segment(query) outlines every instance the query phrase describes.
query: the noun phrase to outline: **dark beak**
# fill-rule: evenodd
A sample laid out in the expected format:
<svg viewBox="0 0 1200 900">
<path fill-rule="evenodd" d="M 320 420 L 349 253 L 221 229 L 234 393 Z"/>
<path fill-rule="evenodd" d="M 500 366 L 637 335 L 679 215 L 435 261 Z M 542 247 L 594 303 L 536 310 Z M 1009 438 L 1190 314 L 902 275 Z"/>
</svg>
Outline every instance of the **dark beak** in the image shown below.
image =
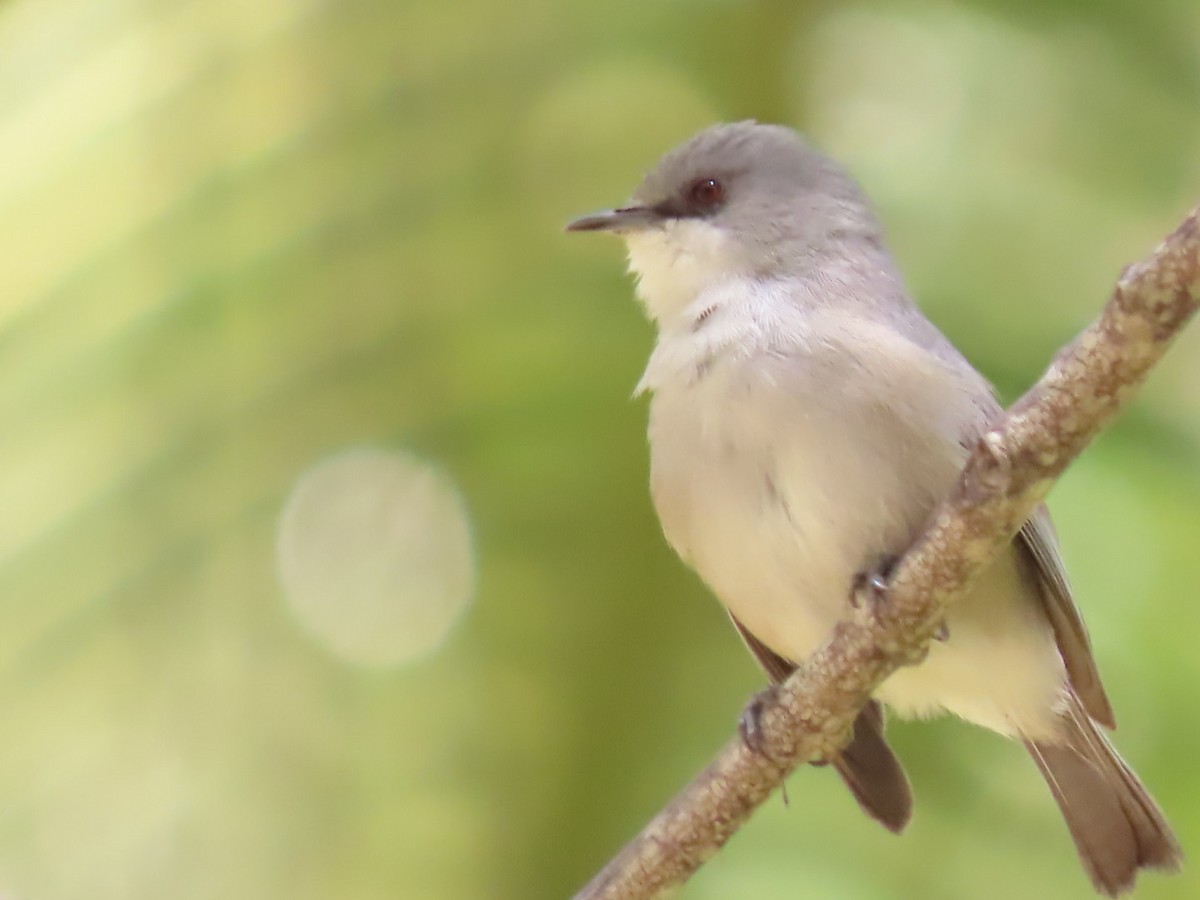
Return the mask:
<svg viewBox="0 0 1200 900">
<path fill-rule="evenodd" d="M 605 231 L 620 233 L 647 228 L 660 224 L 663 218 L 660 213 L 650 207 L 633 206 L 611 210 L 607 210 L 581 217 L 570 222 L 563 229 L 568 232 L 595 231 Z"/>
</svg>

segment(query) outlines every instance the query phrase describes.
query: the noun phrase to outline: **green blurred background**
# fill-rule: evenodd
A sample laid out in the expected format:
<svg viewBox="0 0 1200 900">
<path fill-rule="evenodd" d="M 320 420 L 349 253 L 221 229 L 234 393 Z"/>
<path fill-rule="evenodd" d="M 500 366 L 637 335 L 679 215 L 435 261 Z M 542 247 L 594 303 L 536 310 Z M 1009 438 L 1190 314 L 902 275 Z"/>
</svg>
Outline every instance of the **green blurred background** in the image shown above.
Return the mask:
<svg viewBox="0 0 1200 900">
<path fill-rule="evenodd" d="M 622 200 L 658 154 L 710 121 L 752 116 L 795 124 L 850 166 L 876 200 L 911 286 L 934 319 L 1011 398 L 1098 309 L 1121 265 L 1143 255 L 1200 197 L 1200 5 L 1193 0 L 979 3 L 403 1 L 10 0 L 0 8 L 0 857 L 0 896 L 15 898 L 563 898 L 580 885 L 725 741 L 759 676 L 714 602 L 664 545 L 648 500 L 643 401 L 628 401 L 653 338 L 631 298 L 617 242 L 562 236 L 567 217 Z M 1116 742 L 1158 796 L 1193 856 L 1200 854 L 1200 729 L 1195 722 L 1200 624 L 1200 331 L 1185 336 L 1129 414 L 1070 470 L 1052 498 L 1067 557 L 1122 727 Z M 829 770 L 804 769 L 790 781 L 791 808 L 773 800 L 682 892 L 688 899 L 1091 897 L 1049 793 L 1018 747 L 952 720 L 891 727 L 917 789 L 917 817 L 899 840 L 865 819 Z M 280 514 L 297 478 L 352 448 L 378 448 L 420 461 L 469 518 L 348 537 L 358 555 L 325 561 L 321 540 L 296 551 L 331 575 L 321 617 L 282 589 L 276 561 Z M 435 577 L 399 592 L 336 589 L 405 534 L 469 589 L 470 605 Z M 1143 879 L 1141 898 L 1200 897 L 1200 871 Z M 436 548 L 462 525 L 472 534 L 474 569 Z M 354 634 L 382 642 L 382 655 L 355 651 Z M 408 629 L 423 629 L 420 652 L 401 651 Z"/>
</svg>

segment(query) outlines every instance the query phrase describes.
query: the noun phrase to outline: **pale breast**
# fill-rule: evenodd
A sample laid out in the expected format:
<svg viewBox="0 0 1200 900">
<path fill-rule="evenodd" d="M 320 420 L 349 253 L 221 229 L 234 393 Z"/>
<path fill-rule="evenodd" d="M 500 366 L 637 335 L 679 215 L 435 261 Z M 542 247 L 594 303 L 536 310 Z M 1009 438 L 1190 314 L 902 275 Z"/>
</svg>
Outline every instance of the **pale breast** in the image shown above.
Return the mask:
<svg viewBox="0 0 1200 900">
<path fill-rule="evenodd" d="M 663 386 L 652 401 L 650 428 L 652 493 L 667 539 L 747 628 L 778 653 L 795 660 L 808 655 L 845 613 L 850 584 L 857 571 L 904 546 L 931 506 L 953 479 L 957 464 L 905 433 L 888 433 L 887 411 L 871 403 L 855 403 L 801 377 L 781 375 L 778 364 L 721 360 L 690 382 Z"/>
<path fill-rule="evenodd" d="M 956 478 L 966 451 L 937 425 L 939 415 L 967 416 L 951 407 L 955 392 L 917 394 L 919 406 L 893 399 L 878 380 L 854 384 L 854 367 L 842 367 L 843 382 L 833 382 L 784 359 L 717 359 L 691 377 L 660 384 L 651 405 L 650 428 L 652 493 L 667 539 L 746 628 L 775 652 L 796 662 L 810 655 L 847 613 L 852 580 L 859 571 L 903 550 Z M 1008 560 L 1001 561 L 986 584 L 951 610 L 949 643 L 938 645 L 920 668 L 902 670 L 881 688 L 879 696 L 903 714 L 923 715 L 946 709 L 1000 732 L 1038 736 L 1054 726 L 1053 708 L 1062 691 L 1063 669 L 1031 582 Z"/>
</svg>

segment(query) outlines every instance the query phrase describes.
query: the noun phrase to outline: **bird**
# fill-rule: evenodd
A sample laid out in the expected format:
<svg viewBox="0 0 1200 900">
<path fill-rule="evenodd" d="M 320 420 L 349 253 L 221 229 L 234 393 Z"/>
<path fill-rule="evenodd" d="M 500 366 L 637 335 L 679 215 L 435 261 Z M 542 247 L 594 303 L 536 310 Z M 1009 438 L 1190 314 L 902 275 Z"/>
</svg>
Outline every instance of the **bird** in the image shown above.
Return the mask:
<svg viewBox="0 0 1200 900">
<path fill-rule="evenodd" d="M 649 395 L 650 489 L 666 541 L 714 593 L 772 683 L 781 682 L 850 615 L 855 581 L 902 553 L 949 490 L 986 427 L 1003 411 L 992 387 L 915 304 L 885 243 L 882 225 L 863 191 L 844 168 L 787 126 L 749 121 L 712 125 L 667 153 L 642 179 L 629 204 L 572 220 L 566 231 L 612 233 L 624 239 L 637 296 L 656 329 L 656 341 L 635 393 Z M 920 664 L 900 669 L 883 682 L 857 719 L 849 744 L 830 761 L 866 812 L 897 833 L 911 818 L 912 788 L 884 733 L 884 708 L 909 719 L 948 713 L 1023 743 L 1051 791 L 1096 891 L 1112 897 L 1132 888 L 1140 868 L 1178 869 L 1181 847 L 1159 807 L 1104 734 L 1116 724 L 1060 554 L 1050 515 L 1042 505 L 966 596 L 947 610 L 944 631 Z"/>
</svg>

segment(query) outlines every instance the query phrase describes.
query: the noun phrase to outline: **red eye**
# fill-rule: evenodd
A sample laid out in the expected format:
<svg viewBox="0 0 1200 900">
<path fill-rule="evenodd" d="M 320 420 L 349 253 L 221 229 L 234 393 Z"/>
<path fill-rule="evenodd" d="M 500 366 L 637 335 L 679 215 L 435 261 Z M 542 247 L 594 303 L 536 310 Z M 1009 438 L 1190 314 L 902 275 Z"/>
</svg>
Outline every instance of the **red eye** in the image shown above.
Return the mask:
<svg viewBox="0 0 1200 900">
<path fill-rule="evenodd" d="M 703 211 L 711 210 L 723 203 L 725 196 L 725 189 L 721 181 L 716 178 L 709 177 L 696 180 L 689 189 L 688 196 L 692 205 Z"/>
</svg>

